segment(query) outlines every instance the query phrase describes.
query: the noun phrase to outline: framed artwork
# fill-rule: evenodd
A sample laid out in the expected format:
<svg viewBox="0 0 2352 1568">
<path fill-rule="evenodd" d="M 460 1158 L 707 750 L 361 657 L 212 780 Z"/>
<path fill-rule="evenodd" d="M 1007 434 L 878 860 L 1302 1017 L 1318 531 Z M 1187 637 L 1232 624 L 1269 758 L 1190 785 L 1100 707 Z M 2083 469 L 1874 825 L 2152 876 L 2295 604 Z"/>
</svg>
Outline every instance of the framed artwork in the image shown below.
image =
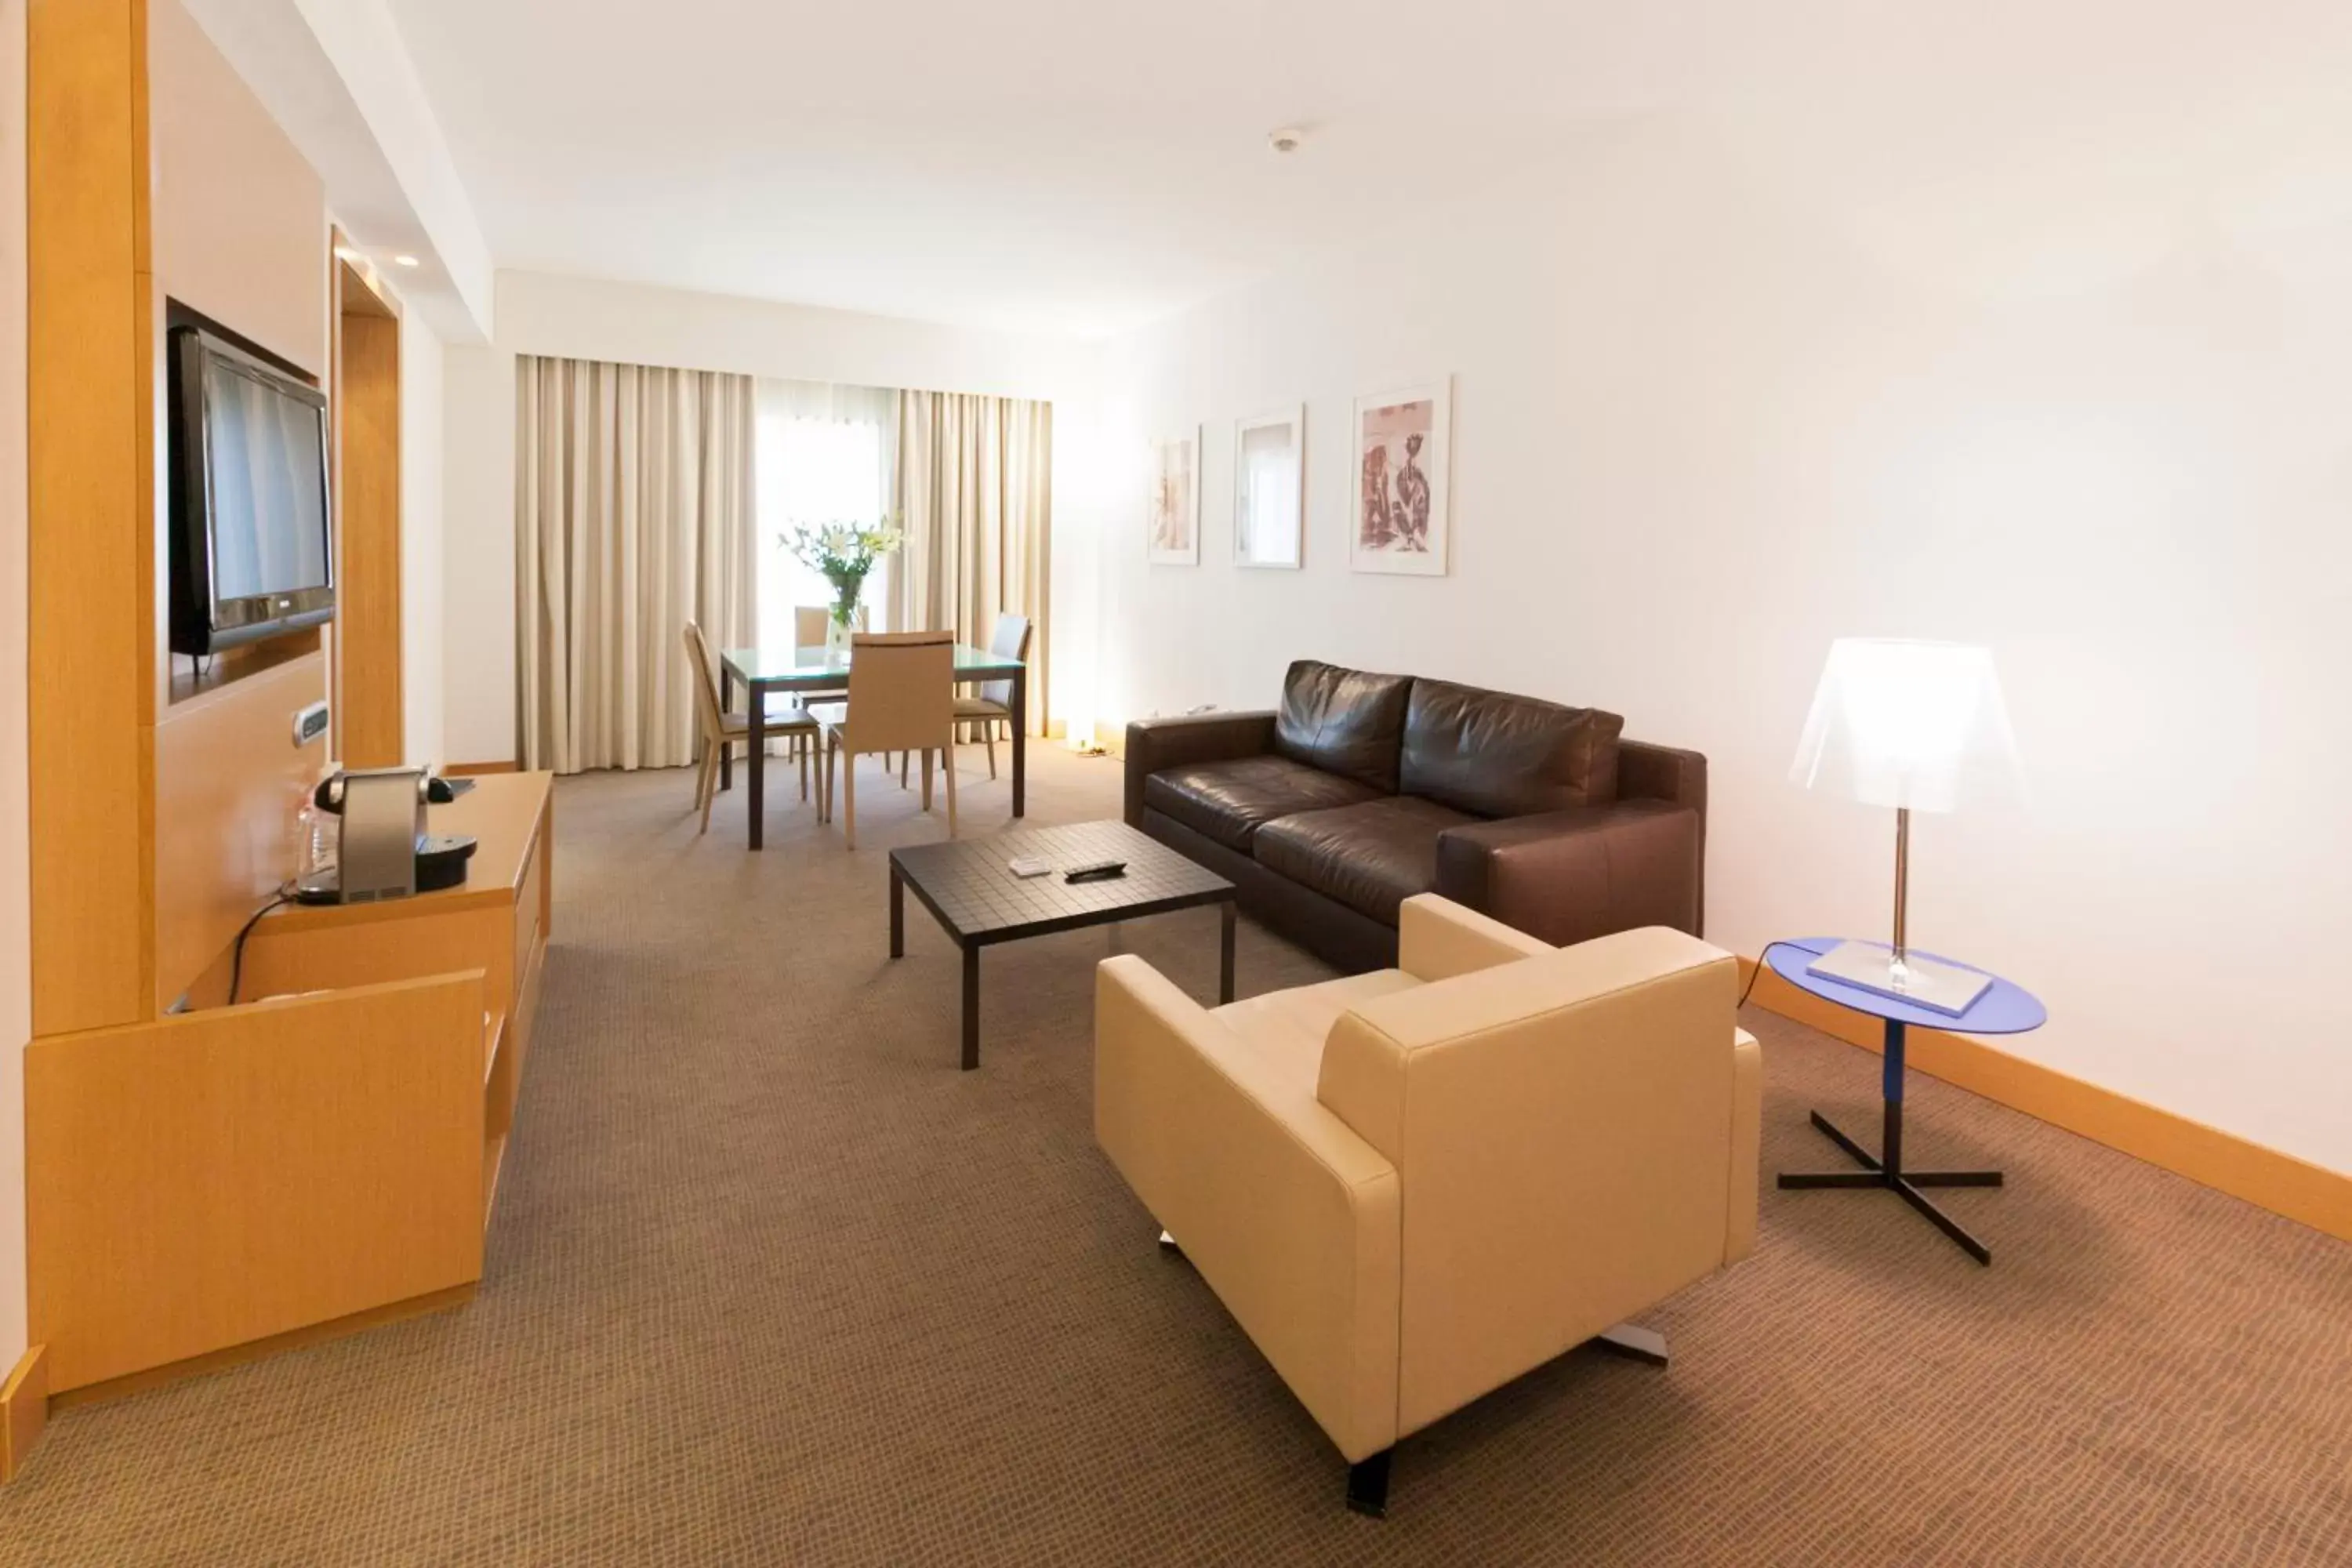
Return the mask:
<svg viewBox="0 0 2352 1568">
<path fill-rule="evenodd" d="M 1303 563 L 1303 405 L 1296 405 L 1280 411 L 1236 422 L 1234 560 L 1239 566 L 1297 569 Z"/>
<path fill-rule="evenodd" d="M 1351 566 L 1359 572 L 1444 576 L 1449 569 L 1450 378 L 1358 399 L 1354 407 L 1353 447 L 1357 462 L 1352 521 Z"/>
<path fill-rule="evenodd" d="M 1154 442 L 1151 447 L 1148 500 L 1149 560 L 1153 564 L 1197 565 L 1199 560 L 1200 532 L 1200 431 L 1198 426 L 1178 437 Z"/>
</svg>

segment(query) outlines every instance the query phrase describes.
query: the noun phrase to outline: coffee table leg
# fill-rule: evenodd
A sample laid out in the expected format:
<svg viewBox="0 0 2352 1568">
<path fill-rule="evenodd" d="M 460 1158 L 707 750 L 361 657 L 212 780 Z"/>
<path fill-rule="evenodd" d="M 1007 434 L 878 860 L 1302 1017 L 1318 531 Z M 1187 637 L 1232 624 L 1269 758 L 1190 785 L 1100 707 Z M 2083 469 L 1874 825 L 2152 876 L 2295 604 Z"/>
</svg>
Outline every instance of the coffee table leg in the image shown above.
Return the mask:
<svg viewBox="0 0 2352 1568">
<path fill-rule="evenodd" d="M 1221 905 L 1220 1005 L 1231 1004 L 1234 999 L 1236 907 L 1234 901 L 1229 900 Z"/>
<path fill-rule="evenodd" d="M 962 948 L 961 1069 L 969 1071 L 979 1066 L 980 949 L 975 943 Z"/>
<path fill-rule="evenodd" d="M 893 959 L 902 958 L 904 950 L 904 877 L 894 858 L 890 869 L 888 902 L 889 915 L 889 956 Z"/>
</svg>

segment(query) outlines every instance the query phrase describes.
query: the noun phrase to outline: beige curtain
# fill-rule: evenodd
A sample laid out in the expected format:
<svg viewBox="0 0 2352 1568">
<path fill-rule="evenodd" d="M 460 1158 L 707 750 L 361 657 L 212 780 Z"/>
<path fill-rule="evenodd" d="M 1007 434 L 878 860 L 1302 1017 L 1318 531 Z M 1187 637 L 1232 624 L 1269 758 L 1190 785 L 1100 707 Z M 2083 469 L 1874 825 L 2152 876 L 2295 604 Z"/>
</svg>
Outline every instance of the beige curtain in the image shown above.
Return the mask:
<svg viewBox="0 0 2352 1568">
<path fill-rule="evenodd" d="M 718 648 L 749 643 L 753 626 L 754 392 L 751 377 L 524 355 L 519 357 L 517 513 L 520 711 L 524 767 L 568 773 L 588 769 L 678 766 L 694 759 L 695 704 L 680 633 L 687 619 L 698 620 Z"/>
<path fill-rule="evenodd" d="M 1045 402 L 912 391 L 900 393 L 895 500 L 906 531 L 905 545 L 891 565 L 892 625 L 900 629 L 952 629 L 965 642 L 986 646 L 999 612 L 1024 615 L 1033 622 L 1027 718 L 1031 733 L 1046 732 L 1050 660 L 1051 405 Z"/>
</svg>

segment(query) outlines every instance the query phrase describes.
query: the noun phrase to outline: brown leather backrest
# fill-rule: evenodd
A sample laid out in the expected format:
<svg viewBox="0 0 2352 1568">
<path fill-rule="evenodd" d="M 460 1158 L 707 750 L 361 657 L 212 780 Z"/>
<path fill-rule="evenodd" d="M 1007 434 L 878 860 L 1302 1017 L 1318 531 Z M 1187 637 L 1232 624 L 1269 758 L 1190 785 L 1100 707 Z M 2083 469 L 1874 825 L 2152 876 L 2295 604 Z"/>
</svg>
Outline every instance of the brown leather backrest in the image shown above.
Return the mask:
<svg viewBox="0 0 2352 1568">
<path fill-rule="evenodd" d="M 947 631 L 860 635 L 854 637 L 847 679 L 849 741 L 853 751 L 920 751 L 947 745 L 953 719 L 953 637 Z"/>
<path fill-rule="evenodd" d="M 1275 751 L 1293 761 L 1393 794 L 1398 790 L 1401 744 L 1411 678 L 1363 672 L 1311 660 L 1298 660 L 1289 666 L 1276 726 Z"/>
<path fill-rule="evenodd" d="M 1612 803 L 1617 797 L 1618 752 L 1622 717 L 1599 710 L 1576 708 L 1426 679 L 1413 680 L 1403 727 L 1400 789 L 1479 816 L 1504 817 Z"/>
</svg>

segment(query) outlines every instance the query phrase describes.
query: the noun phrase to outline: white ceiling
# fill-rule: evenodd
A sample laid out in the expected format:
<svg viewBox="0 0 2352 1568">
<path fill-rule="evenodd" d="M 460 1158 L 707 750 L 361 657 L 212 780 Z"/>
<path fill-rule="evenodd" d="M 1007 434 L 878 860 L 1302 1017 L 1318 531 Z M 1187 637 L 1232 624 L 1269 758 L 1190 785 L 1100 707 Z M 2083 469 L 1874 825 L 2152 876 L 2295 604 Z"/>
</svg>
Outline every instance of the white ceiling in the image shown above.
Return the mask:
<svg viewBox="0 0 2352 1568">
<path fill-rule="evenodd" d="M 1693 116 L 1865 202 L 1906 202 L 1940 187 L 2018 182 L 2028 201 L 2071 203 L 2111 178 L 2197 180 L 2298 147 L 2298 179 L 2352 189 L 2342 81 L 2352 64 L 2352 7 L 2331 0 L 392 0 L 393 12 L 499 265 L 1017 330 L 1116 332 L 1325 248 L 1381 245 L 1454 194 L 1642 115 Z M 1303 151 L 1277 158 L 1265 133 L 1288 121 L 1312 128 Z"/>
</svg>

